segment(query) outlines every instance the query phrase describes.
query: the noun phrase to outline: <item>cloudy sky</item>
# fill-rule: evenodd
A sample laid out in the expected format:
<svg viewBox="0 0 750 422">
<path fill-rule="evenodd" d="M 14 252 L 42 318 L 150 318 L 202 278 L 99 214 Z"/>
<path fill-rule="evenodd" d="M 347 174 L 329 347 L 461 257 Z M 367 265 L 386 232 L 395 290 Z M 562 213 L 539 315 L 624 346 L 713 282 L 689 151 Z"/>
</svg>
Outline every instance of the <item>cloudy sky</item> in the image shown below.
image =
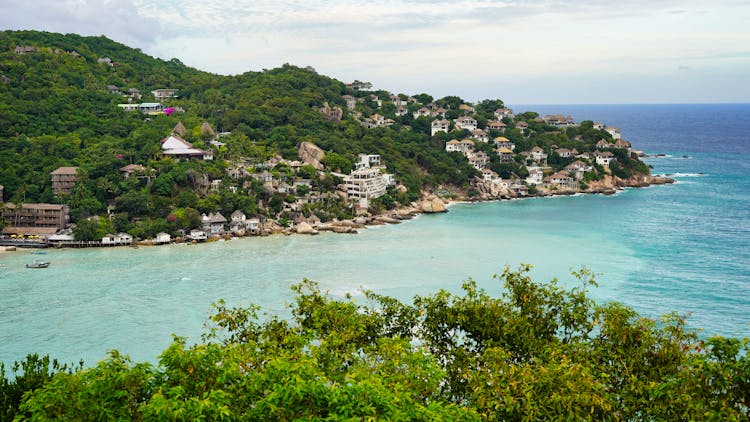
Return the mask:
<svg viewBox="0 0 750 422">
<path fill-rule="evenodd" d="M 214 73 L 231 74 L 276 67 L 284 63 L 313 67 L 320 73 L 345 81 L 357 79 L 372 82 L 375 88 L 410 94 L 425 92 L 437 97 L 454 94 L 471 101 L 497 97 L 511 104 L 750 102 L 750 0 L 579 0 L 575 1 L 553 0 L 252 0 L 0 0 L 0 29 L 32 29 L 87 35 L 103 35 L 163 59 L 177 58 L 191 66 Z"/>
</svg>

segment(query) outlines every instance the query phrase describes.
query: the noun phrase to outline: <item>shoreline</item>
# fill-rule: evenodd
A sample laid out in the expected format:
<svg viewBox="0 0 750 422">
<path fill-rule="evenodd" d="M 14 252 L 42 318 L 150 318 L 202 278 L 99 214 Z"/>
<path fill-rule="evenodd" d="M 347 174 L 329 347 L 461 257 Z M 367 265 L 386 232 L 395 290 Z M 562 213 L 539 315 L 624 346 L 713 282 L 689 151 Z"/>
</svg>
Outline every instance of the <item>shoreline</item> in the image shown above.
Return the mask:
<svg viewBox="0 0 750 422">
<path fill-rule="evenodd" d="M 158 246 L 174 244 L 185 244 L 190 245 L 243 238 L 262 237 L 277 235 L 289 236 L 294 235 L 315 235 L 325 232 L 340 234 L 357 234 L 359 229 L 380 226 L 395 225 L 418 217 L 424 214 L 440 214 L 448 212 L 455 204 L 471 204 L 556 197 L 561 196 L 579 196 L 597 194 L 609 196 L 630 188 L 645 188 L 656 185 L 673 184 L 675 180 L 660 174 L 654 175 L 649 174 L 623 179 L 608 177 L 603 185 L 585 190 L 544 190 L 532 195 L 513 195 L 505 194 L 468 199 L 462 196 L 457 199 L 447 199 L 425 191 L 420 200 L 413 202 L 408 206 L 389 210 L 374 214 L 369 213 L 346 220 L 336 220 L 324 223 L 310 224 L 306 222 L 285 228 L 279 226 L 273 219 L 266 223 L 267 227 L 263 227 L 261 234 L 237 236 L 231 233 L 215 234 L 203 241 L 197 241 L 179 237 L 168 243 L 157 243 L 149 240 L 135 241 L 131 244 L 113 245 L 98 245 L 90 247 L 123 247 Z M 71 249 L 65 245 L 47 244 L 46 248 L 61 249 Z M 0 249 L 0 253 L 18 250 L 10 246 L 5 246 Z M 22 247 L 18 249 L 34 249 Z"/>
</svg>

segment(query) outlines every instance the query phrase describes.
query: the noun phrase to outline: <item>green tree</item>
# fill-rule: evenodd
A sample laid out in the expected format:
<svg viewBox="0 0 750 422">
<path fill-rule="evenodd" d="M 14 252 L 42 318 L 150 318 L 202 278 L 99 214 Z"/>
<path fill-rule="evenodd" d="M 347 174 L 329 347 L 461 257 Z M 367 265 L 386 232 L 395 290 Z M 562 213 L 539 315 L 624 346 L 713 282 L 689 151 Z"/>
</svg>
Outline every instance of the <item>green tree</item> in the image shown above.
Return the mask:
<svg viewBox="0 0 750 422">
<path fill-rule="evenodd" d="M 73 235 L 76 240 L 87 241 L 101 240 L 105 233 L 100 230 L 100 226 L 97 221 L 93 221 L 89 219 L 84 219 L 78 221 L 73 229 Z"/>
</svg>

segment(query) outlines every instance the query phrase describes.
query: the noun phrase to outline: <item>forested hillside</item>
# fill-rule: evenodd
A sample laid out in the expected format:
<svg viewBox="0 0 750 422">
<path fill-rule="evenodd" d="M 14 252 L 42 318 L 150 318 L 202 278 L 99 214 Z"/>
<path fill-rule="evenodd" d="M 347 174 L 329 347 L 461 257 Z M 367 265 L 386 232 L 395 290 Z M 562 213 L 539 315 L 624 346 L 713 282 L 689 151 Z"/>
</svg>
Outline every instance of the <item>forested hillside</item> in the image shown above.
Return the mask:
<svg viewBox="0 0 750 422">
<path fill-rule="evenodd" d="M 159 232 L 189 229 L 199 224 L 195 216 L 204 213 L 241 211 L 248 215 L 286 221 L 314 214 L 323 221 L 355 215 L 342 184 L 341 174 L 348 174 L 360 154 L 378 154 L 396 181 L 385 194 L 369 203 L 374 211 L 410 203 L 430 191 L 461 195 L 478 195 L 475 183 L 483 167 L 493 170 L 486 177 L 513 178 L 522 185 L 531 147 L 544 148 L 550 155 L 548 173 L 561 170 L 575 160 L 556 156 L 553 149 L 567 147 L 592 152 L 598 140 L 612 141 L 612 136 L 587 122 L 560 130 L 531 112 L 503 118 L 490 128 L 494 112 L 504 106 L 501 100 L 485 100 L 473 106 L 456 96 L 434 99 L 429 94 L 397 95 L 384 91 L 370 91 L 367 83 L 347 84 L 319 74 L 314 69 L 289 66 L 232 76 L 211 74 L 187 67 L 178 60 L 160 60 L 106 38 L 28 31 L 0 32 L 0 179 L 6 202 L 68 203 L 73 222 L 108 213 L 113 216 L 86 236 L 93 238 L 109 231 L 128 232 L 143 239 Z M 476 151 L 486 155 L 486 162 L 472 162 L 460 153 L 446 151 L 446 141 L 471 137 L 473 131 L 460 128 L 451 121 L 470 114 L 480 132 L 516 143 L 515 155 L 503 161 L 490 143 L 477 142 Z M 181 125 L 185 130 L 179 134 L 195 148 L 211 152 L 213 160 L 174 160 L 163 156 L 160 142 Z M 49 173 L 61 166 L 78 167 L 77 184 L 69 195 L 54 195 Z M 325 151 L 321 168 L 291 167 L 287 164 L 299 159 L 299 146 L 305 141 Z M 619 161 L 611 165 L 611 173 L 623 177 L 649 170 L 623 150 L 612 149 Z M 427 105 L 444 111 L 440 118 L 451 119 L 450 128 L 432 135 L 430 128 L 434 115 L 420 115 Z M 117 106 L 129 103 L 158 103 L 170 111 L 146 114 Z M 129 164 L 143 165 L 141 177 L 125 179 L 120 168 Z M 160 89 L 176 89 L 177 96 L 157 100 L 151 92 Z M 594 165 L 586 180 L 598 180 L 605 171 Z M 264 184 L 258 173 L 268 171 L 270 181 Z M 250 172 L 237 177 L 237 168 Z M 347 108 L 346 97 L 356 102 Z"/>
</svg>

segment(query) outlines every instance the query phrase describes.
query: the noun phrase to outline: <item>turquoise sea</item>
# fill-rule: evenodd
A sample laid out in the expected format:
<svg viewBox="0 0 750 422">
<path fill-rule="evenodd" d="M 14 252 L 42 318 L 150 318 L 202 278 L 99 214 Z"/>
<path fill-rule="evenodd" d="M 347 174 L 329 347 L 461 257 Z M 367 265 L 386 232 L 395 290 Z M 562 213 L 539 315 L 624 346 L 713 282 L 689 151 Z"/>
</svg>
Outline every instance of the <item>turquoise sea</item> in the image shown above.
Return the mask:
<svg viewBox="0 0 750 422">
<path fill-rule="evenodd" d="M 355 235 L 283 236 L 243 239 L 192 246 L 183 245 L 115 249 L 49 250 L 44 257 L 53 263 L 47 270 L 30 270 L 23 267 L 37 256 L 25 251 L 0 253 L 0 351 L 0 360 L 7 363 L 23 358 L 29 352 L 40 352 L 70 362 L 83 359 L 86 365 L 93 365 L 114 348 L 138 360 L 155 362 L 174 334 L 198 340 L 212 302 L 224 297 L 229 304 L 259 304 L 265 312 L 286 314 L 286 305 L 293 299 L 289 287 L 307 276 L 335 295 L 354 294 L 365 288 L 407 300 L 417 294 L 428 294 L 442 288 L 458 291 L 463 280 L 472 277 L 489 290 L 497 291 L 497 282 L 490 277 L 506 265 L 533 264 L 536 279 L 560 278 L 561 283 L 573 283 L 570 271 L 585 266 L 598 273 L 599 287 L 591 294 L 599 301 L 621 301 L 654 318 L 671 310 L 689 314 L 690 326 L 702 328 L 702 335 L 750 336 L 750 105 L 658 105 L 514 106 L 515 111 L 571 114 L 577 120 L 592 119 L 621 127 L 624 138 L 643 151 L 668 155 L 647 160 L 657 173 L 674 175 L 677 184 L 626 190 L 612 196 L 593 195 L 454 205 L 446 215 L 424 215 L 400 225 L 368 228 Z"/>
</svg>

